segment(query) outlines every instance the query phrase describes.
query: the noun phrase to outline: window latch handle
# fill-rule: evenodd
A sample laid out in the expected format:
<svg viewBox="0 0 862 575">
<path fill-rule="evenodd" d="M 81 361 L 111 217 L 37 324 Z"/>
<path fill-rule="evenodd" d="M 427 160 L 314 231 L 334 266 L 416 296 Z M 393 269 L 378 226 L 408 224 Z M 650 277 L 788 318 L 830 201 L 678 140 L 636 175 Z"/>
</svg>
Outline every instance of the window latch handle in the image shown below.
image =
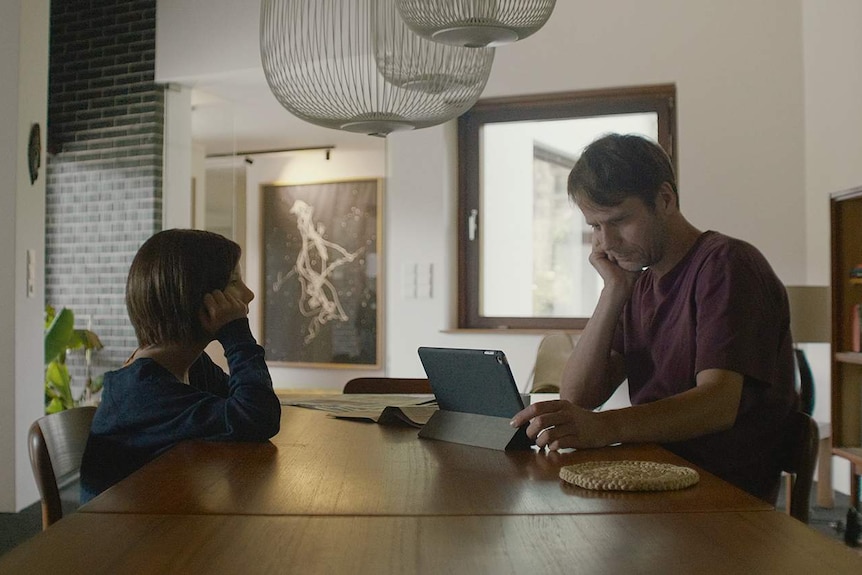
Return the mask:
<svg viewBox="0 0 862 575">
<path fill-rule="evenodd" d="M 477 223 L 478 217 L 478 209 L 471 209 L 468 218 L 468 237 L 469 241 L 474 241 L 476 236 Z"/>
</svg>

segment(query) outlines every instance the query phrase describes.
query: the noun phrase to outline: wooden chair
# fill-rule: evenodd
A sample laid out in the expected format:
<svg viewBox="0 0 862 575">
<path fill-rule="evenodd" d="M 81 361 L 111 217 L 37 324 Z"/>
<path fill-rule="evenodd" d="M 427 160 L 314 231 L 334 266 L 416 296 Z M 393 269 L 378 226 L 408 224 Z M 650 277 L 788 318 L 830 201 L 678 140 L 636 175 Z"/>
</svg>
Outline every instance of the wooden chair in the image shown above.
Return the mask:
<svg viewBox="0 0 862 575">
<path fill-rule="evenodd" d="M 563 332 L 545 334 L 539 345 L 532 374 L 531 393 L 559 393 L 559 387 L 561 382 L 563 370 L 574 348 L 574 342 L 571 335 Z"/>
<path fill-rule="evenodd" d="M 782 470 L 787 474 L 786 509 L 791 516 L 807 524 L 809 517 L 809 507 L 814 471 L 818 454 L 819 433 L 817 424 L 807 413 L 797 412 L 791 416 L 787 429 L 783 452 Z"/>
<path fill-rule="evenodd" d="M 41 499 L 43 531 L 63 517 L 63 511 L 60 496 L 60 487 L 77 477 L 96 407 L 85 406 L 47 415 L 35 421 L 30 427 L 28 440 L 30 461 Z"/>
<path fill-rule="evenodd" d="M 428 379 L 420 378 L 399 378 L 377 377 L 361 377 L 350 380 L 346 383 L 343 389 L 343 394 L 355 394 L 359 393 L 374 394 L 386 394 L 390 393 L 405 394 L 433 394 Z"/>
</svg>

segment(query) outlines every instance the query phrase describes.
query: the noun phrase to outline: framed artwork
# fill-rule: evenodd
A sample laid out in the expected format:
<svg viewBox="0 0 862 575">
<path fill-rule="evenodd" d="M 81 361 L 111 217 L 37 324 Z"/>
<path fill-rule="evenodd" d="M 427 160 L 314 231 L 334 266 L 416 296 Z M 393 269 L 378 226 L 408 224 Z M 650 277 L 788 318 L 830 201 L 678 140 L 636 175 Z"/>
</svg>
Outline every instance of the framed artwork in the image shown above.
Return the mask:
<svg viewBox="0 0 862 575">
<path fill-rule="evenodd" d="M 263 286 L 259 293 L 263 296 L 262 341 L 268 364 L 305 367 L 379 368 L 381 364 L 382 320 L 378 299 L 382 286 L 381 269 L 381 182 L 378 178 L 296 185 L 267 184 L 261 185 L 261 249 Z"/>
</svg>

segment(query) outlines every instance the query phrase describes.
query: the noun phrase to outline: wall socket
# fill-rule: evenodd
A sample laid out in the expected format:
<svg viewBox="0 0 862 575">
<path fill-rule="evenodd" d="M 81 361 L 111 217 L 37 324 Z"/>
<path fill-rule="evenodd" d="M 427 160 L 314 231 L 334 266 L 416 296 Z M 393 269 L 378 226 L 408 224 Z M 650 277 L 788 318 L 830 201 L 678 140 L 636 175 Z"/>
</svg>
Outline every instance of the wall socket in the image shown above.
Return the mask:
<svg viewBox="0 0 862 575">
<path fill-rule="evenodd" d="M 401 286 L 403 299 L 431 299 L 433 296 L 433 263 L 406 263 L 402 265 Z"/>
</svg>

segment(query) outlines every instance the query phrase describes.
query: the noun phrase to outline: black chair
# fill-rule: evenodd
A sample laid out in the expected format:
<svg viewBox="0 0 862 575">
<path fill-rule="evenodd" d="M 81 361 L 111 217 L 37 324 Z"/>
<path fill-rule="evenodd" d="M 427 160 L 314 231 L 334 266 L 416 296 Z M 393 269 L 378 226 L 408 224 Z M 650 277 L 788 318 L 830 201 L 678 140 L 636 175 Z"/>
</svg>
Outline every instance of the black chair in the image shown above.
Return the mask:
<svg viewBox="0 0 862 575">
<path fill-rule="evenodd" d="M 807 414 L 800 411 L 792 414 L 788 422 L 782 452 L 782 469 L 787 475 L 786 503 L 789 515 L 807 524 L 809 518 L 810 496 L 818 453 L 819 433 L 817 423 Z"/>
<path fill-rule="evenodd" d="M 803 350 L 794 347 L 795 358 L 797 370 L 800 400 L 800 411 L 809 415 L 813 415 L 815 400 L 815 388 L 813 380 L 813 375 L 807 358 Z"/>
<path fill-rule="evenodd" d="M 815 422 L 818 428 L 821 442 L 818 449 L 822 449 L 826 452 L 818 455 L 820 468 L 818 472 L 818 479 L 817 496 L 818 504 L 828 507 L 832 506 L 831 464 L 830 459 L 831 455 L 829 441 L 830 425 Z M 794 347 L 794 353 L 796 365 L 797 387 L 800 399 L 800 411 L 813 417 L 816 395 L 812 371 L 804 350 Z M 786 489 L 789 494 L 791 488 L 791 480 L 787 477 Z"/>
<path fill-rule="evenodd" d="M 377 377 L 363 377 L 350 380 L 345 385 L 343 389 L 343 394 L 355 394 L 359 393 L 374 394 L 433 394 L 428 378 L 399 378 Z"/>
<path fill-rule="evenodd" d="M 41 499 L 43 531 L 64 516 L 60 494 L 60 487 L 77 478 L 80 469 L 82 456 L 85 449 L 96 407 L 86 406 L 47 415 L 35 421 L 30 427 L 28 440 L 30 461 Z"/>
</svg>

